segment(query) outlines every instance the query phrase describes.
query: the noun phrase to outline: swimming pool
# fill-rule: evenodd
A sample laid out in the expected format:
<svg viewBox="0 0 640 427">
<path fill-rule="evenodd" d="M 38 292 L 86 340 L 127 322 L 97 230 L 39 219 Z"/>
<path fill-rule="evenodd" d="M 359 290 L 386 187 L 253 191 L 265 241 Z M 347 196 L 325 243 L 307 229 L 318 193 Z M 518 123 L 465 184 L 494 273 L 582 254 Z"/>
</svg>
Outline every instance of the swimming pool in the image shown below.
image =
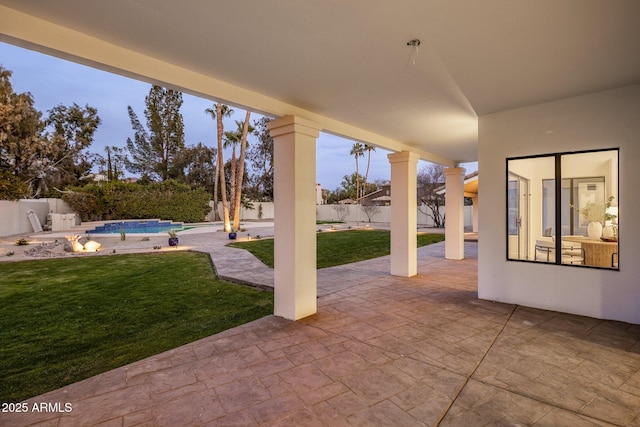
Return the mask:
<svg viewBox="0 0 640 427">
<path fill-rule="evenodd" d="M 87 230 L 85 234 L 118 234 L 122 231 L 128 234 L 153 233 L 158 233 L 167 232 L 171 230 L 181 231 L 184 227 L 183 223 L 177 223 L 169 221 L 151 220 L 142 220 L 138 221 L 126 221 L 110 222 L 100 226 L 95 227 L 93 230 Z"/>
</svg>

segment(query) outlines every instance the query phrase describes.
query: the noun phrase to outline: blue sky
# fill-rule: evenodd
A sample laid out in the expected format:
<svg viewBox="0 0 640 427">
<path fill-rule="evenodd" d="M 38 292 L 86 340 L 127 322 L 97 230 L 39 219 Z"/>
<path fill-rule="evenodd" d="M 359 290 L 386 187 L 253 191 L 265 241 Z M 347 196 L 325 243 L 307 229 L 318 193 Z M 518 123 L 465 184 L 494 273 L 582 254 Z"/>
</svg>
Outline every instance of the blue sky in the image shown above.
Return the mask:
<svg viewBox="0 0 640 427">
<path fill-rule="evenodd" d="M 11 80 L 15 92 L 29 92 L 34 96 L 36 108 L 46 115 L 46 111 L 59 104 L 70 105 L 74 102 L 82 106 L 86 104 L 96 108 L 102 121 L 90 150 L 102 154 L 106 145 L 124 146 L 128 137 L 134 137 L 127 111 L 127 106 L 132 106 L 138 117 L 144 120 L 144 100 L 150 89 L 150 84 L 102 71 L 0 42 L 0 65 L 13 72 Z M 355 172 L 355 159 L 348 154 L 354 141 L 323 133 L 317 141 L 317 181 L 325 188 L 332 190 L 339 186 L 343 176 Z M 210 146 L 216 146 L 215 122 L 203 111 L 212 106 L 212 101 L 184 94 L 181 112 L 184 119 L 186 145 L 201 143 Z M 390 169 L 387 156 L 390 152 L 379 148 L 372 154 L 369 181 L 390 178 Z M 235 116 L 225 121 L 225 129 L 235 129 L 234 120 L 244 120 L 244 111 L 235 108 Z M 360 160 L 361 169 L 366 167 L 366 157 Z M 251 122 L 261 116 L 252 113 Z M 418 169 L 428 164 L 421 161 Z M 475 170 L 473 165 L 468 171 Z"/>
</svg>

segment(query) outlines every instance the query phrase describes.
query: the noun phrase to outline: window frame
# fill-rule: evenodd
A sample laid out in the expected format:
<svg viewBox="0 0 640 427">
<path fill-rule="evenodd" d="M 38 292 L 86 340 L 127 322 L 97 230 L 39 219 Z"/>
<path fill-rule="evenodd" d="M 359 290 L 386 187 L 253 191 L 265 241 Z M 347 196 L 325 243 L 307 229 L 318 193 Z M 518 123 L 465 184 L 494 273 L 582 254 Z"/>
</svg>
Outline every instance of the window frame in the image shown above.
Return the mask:
<svg viewBox="0 0 640 427">
<path fill-rule="evenodd" d="M 514 173 L 509 171 L 509 161 L 545 158 L 554 158 L 554 182 L 555 196 L 554 194 L 555 208 L 554 228 L 557 236 L 562 229 L 562 210 L 563 206 L 562 201 L 562 156 L 594 153 L 612 151 L 616 152 L 615 156 L 617 161 L 616 175 L 610 178 L 617 181 L 615 199 L 619 201 L 620 167 L 620 147 L 607 148 L 586 150 L 559 152 L 543 154 L 520 156 L 506 157 L 505 162 L 506 169 L 505 174 L 505 249 L 506 261 L 566 266 L 568 267 L 591 268 L 618 271 L 620 270 L 619 263 L 617 267 L 607 267 L 590 265 L 563 263 L 562 256 L 555 256 L 554 262 L 541 262 L 534 259 L 525 259 L 511 258 L 509 255 L 510 246 L 509 248 L 509 211 L 510 207 L 509 202 L 509 176 Z M 556 254 L 562 254 L 562 238 L 558 239 L 554 240 L 555 246 L 554 250 Z M 618 236 L 618 250 L 617 252 L 619 260 L 620 245 L 620 241 Z M 584 177 L 565 178 L 568 179 L 577 179 L 590 178 Z M 539 219 L 542 223 L 542 214 Z M 542 179 L 540 185 L 544 186 Z"/>
</svg>

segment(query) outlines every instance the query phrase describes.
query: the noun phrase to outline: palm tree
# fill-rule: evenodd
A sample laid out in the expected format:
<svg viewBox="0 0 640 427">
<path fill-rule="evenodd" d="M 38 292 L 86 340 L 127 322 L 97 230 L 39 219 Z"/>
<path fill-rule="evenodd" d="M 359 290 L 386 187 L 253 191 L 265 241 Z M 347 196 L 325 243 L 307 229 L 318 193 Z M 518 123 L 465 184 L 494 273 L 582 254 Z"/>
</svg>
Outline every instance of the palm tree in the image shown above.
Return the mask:
<svg viewBox="0 0 640 427">
<path fill-rule="evenodd" d="M 219 222 L 220 218 L 218 210 L 218 185 L 220 181 L 220 166 L 222 163 L 222 135 L 224 131 L 224 126 L 222 120 L 218 120 L 217 123 L 218 155 L 215 167 L 215 173 L 213 197 L 214 220 Z M 230 117 L 233 111 L 229 106 L 218 103 L 215 104 L 215 109 L 211 108 L 205 109 L 205 113 L 210 115 L 214 121 L 218 117 Z M 217 114 L 218 104 L 220 104 L 220 115 Z M 223 178 L 224 174 L 222 174 Z"/>
<path fill-rule="evenodd" d="M 255 129 L 250 124 L 250 117 L 251 113 L 247 110 L 244 122 L 242 124 L 240 153 L 239 164 L 237 173 L 235 193 L 235 202 L 233 222 L 234 229 L 238 229 L 240 224 L 240 208 L 245 165 L 245 160 L 247 145 L 247 139 L 248 133 L 253 133 Z"/>
<path fill-rule="evenodd" d="M 224 128 L 222 119 L 223 115 L 223 107 L 221 103 L 217 101 L 216 106 L 217 134 L 218 152 L 218 163 L 219 177 L 221 189 L 221 195 L 223 206 L 223 213 L 224 229 L 227 233 L 231 231 L 229 216 L 229 207 L 227 202 L 226 187 L 226 179 L 224 175 L 224 165 L 222 152 L 223 148 L 222 138 L 223 139 Z"/>
<path fill-rule="evenodd" d="M 367 152 L 368 157 L 367 162 L 367 167 L 364 179 L 363 190 L 363 196 L 365 195 L 364 193 L 367 185 L 368 179 L 368 175 L 370 167 L 371 153 L 373 151 L 375 151 L 375 147 L 371 145 L 367 144 L 364 144 L 364 148 Z"/>
<path fill-rule="evenodd" d="M 358 158 L 364 156 L 364 144 L 357 142 L 359 143 L 354 143 L 350 151 L 350 155 L 354 155 L 355 159 L 356 167 L 356 202 L 359 203 L 358 198 L 359 200 L 360 194 L 360 188 L 358 162 Z"/>
<path fill-rule="evenodd" d="M 228 131 L 224 133 L 224 142 L 223 144 L 225 149 L 231 147 L 232 150 L 230 164 L 230 193 L 229 191 L 230 216 L 234 217 L 235 200 L 236 178 L 236 147 L 240 141 L 240 136 L 238 130 L 234 131 Z M 240 130 L 242 123 L 236 120 L 236 125 Z"/>
<path fill-rule="evenodd" d="M 250 114 L 247 110 L 245 122 L 236 121 L 237 130 L 225 132 L 225 140 L 224 147 L 227 148 L 231 147 L 232 151 L 230 166 L 230 206 L 231 208 L 230 215 L 233 219 L 233 229 L 239 229 L 240 213 L 240 205 L 242 189 L 242 184 L 244 172 L 244 160 L 246 155 L 247 141 L 247 134 L 254 131 L 254 127 L 249 124 Z M 236 152 L 236 147 L 240 143 L 240 159 L 237 161 Z"/>
</svg>

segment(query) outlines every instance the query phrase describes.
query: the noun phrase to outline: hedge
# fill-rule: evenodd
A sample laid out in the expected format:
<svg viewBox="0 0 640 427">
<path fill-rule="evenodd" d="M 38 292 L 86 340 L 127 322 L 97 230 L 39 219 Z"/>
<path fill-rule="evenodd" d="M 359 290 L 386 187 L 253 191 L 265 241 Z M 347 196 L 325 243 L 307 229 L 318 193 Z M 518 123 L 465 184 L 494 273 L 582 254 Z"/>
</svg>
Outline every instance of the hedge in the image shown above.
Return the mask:
<svg viewBox="0 0 640 427">
<path fill-rule="evenodd" d="M 70 192 L 64 194 L 63 198 L 81 217 L 82 221 L 118 220 L 127 219 L 149 219 L 156 218 L 184 222 L 197 222 L 204 221 L 205 217 L 211 209 L 209 205 L 210 196 L 204 188 L 194 188 L 171 180 L 158 183 L 143 184 L 118 182 L 97 184 L 92 184 L 82 187 L 75 188 Z"/>
</svg>

